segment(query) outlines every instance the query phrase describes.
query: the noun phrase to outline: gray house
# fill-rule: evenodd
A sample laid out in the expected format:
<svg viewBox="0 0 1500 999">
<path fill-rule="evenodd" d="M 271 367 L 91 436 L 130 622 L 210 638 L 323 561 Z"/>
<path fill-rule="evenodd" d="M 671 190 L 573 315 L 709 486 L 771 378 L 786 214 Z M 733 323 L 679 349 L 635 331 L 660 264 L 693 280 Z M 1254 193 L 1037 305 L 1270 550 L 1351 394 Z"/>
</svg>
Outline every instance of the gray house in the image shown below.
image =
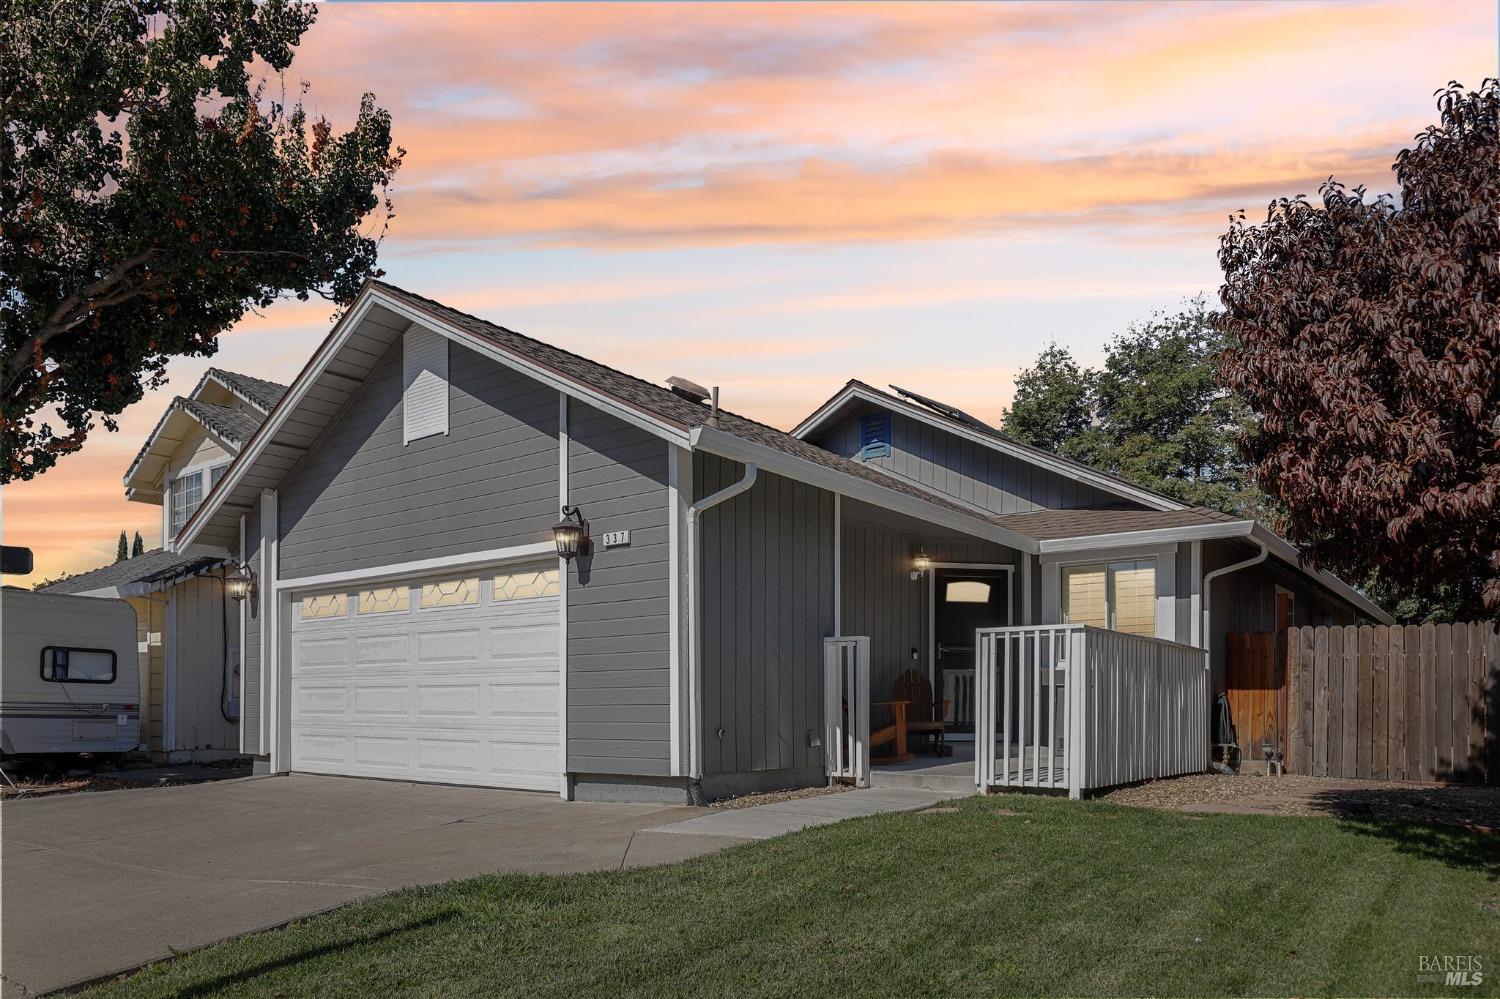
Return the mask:
<svg viewBox="0 0 1500 999">
<path fill-rule="evenodd" d="M 264 772 L 307 772 L 550 790 L 578 799 L 694 800 L 862 774 L 849 768 L 897 675 L 914 669 L 965 707 L 950 709 L 956 738 L 968 731 L 982 783 L 1095 784 L 1127 772 L 1078 755 L 1126 709 L 1103 681 L 1072 682 L 1118 635 L 1120 681 L 1171 706 L 1135 712 L 1150 721 L 1139 756 L 1151 756 L 1157 730 L 1177 732 L 1167 767 L 1192 770 L 1207 750 L 1207 700 L 1224 631 L 1384 615 L 1350 586 L 1300 567 L 1294 550 L 1258 524 L 1195 508 L 1012 441 L 960 412 L 914 395 L 893 396 L 854 381 L 789 434 L 723 410 L 691 386 L 649 383 L 377 281 L 369 283 L 174 539 L 177 550 L 212 550 L 242 564 L 255 589 L 239 606 L 241 746 Z M 565 514 L 586 536 L 577 557 L 562 559 L 554 527 Z M 1073 674 L 1054 653 L 1053 640 L 1072 641 Z M 1033 664 L 1014 672 L 1010 642 Z"/>
</svg>

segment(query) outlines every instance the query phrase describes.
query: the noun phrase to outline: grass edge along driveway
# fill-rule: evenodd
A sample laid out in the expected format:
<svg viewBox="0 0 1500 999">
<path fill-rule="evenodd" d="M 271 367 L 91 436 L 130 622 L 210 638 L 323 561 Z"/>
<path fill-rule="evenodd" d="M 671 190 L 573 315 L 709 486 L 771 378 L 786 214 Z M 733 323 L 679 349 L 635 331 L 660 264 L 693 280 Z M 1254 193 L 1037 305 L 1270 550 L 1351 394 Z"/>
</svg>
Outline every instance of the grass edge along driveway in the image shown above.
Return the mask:
<svg viewBox="0 0 1500 999">
<path fill-rule="evenodd" d="M 962 800 L 955 810 L 857 819 L 658 868 L 561 876 L 496 875 L 396 893 L 185 955 L 93 991 L 98 996 L 633 995 L 1246 995 L 1500 995 L 1500 837 L 1455 828 L 1308 818 L 1176 814 L 1090 802 L 1006 795 Z M 1486 972 L 1483 986 L 1464 989 L 1417 982 L 1422 955 L 1478 955 Z"/>
</svg>

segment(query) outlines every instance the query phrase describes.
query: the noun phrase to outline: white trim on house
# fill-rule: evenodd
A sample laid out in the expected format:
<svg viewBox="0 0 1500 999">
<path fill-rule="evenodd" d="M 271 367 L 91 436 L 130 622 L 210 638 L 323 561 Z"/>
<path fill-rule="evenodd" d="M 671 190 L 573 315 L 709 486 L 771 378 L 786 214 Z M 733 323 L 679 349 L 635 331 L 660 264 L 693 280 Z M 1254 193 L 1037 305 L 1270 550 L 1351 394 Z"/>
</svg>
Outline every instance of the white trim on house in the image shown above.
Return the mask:
<svg viewBox="0 0 1500 999">
<path fill-rule="evenodd" d="M 764 469 L 881 507 L 1022 551 L 1037 552 L 1037 542 L 1013 531 L 859 477 L 708 427 L 701 426 L 693 428 L 690 446 L 744 463 L 753 463 Z"/>
<path fill-rule="evenodd" d="M 261 493 L 261 539 L 260 543 L 261 565 L 260 578 L 261 676 L 260 751 L 271 759 L 271 771 L 276 772 L 279 759 L 275 744 L 276 696 L 279 690 L 276 673 L 279 657 L 276 642 L 276 622 L 280 609 L 280 595 L 277 590 L 277 491 L 264 488 Z"/>
<path fill-rule="evenodd" d="M 833 601 L 834 637 L 842 637 L 842 496 L 835 491 L 834 495 L 833 578 Z"/>
<path fill-rule="evenodd" d="M 927 573 L 927 640 L 926 661 L 928 682 L 936 688 L 936 592 L 935 583 L 937 569 L 955 569 L 969 571 L 998 571 L 1006 573 L 1006 626 L 1012 625 L 1014 614 L 1014 579 L 1015 565 L 1011 563 L 988 563 L 932 562 Z M 940 699 L 942 694 L 935 695 Z"/>
<path fill-rule="evenodd" d="M 1061 623 L 1061 568 L 1065 566 L 1091 564 L 1134 559 L 1156 559 L 1155 637 L 1176 642 L 1176 544 L 1105 548 L 1061 554 L 1053 553 L 1041 555 L 1043 621 Z"/>
<path fill-rule="evenodd" d="M 791 431 L 792 436 L 803 439 L 819 428 L 851 400 L 858 399 L 886 408 L 898 409 L 904 415 L 1012 457 L 1143 504 L 1157 510 L 1185 510 L 1185 505 L 1082 466 L 1054 456 L 986 435 L 952 422 L 942 420 L 907 401 L 872 392 L 858 385 L 849 385 Z"/>
<path fill-rule="evenodd" d="M 176 743 L 177 641 L 177 588 L 168 589 L 165 618 L 163 694 L 162 699 L 163 722 L 162 737 L 162 752 L 169 754 L 178 748 Z M 150 703 L 143 699 L 141 703 Z"/>
<path fill-rule="evenodd" d="M 556 552 L 553 542 L 539 542 L 505 548 L 474 552 L 310 576 L 280 579 L 275 582 L 275 588 L 282 591 L 297 591 L 356 583 L 378 579 L 396 579 L 433 574 L 449 570 L 476 568 L 480 566 L 530 560 Z"/>
<path fill-rule="evenodd" d="M 558 761 L 560 778 L 559 795 L 564 800 L 571 800 L 571 788 L 569 780 L 567 691 L 568 687 L 568 586 L 569 562 L 557 555 L 558 573 L 559 658 L 558 697 L 559 735 Z M 559 507 L 569 505 L 570 483 L 570 449 L 569 398 L 566 393 L 558 392 L 559 414 L 558 447 L 559 481 Z M 551 546 L 539 544 L 533 547 L 549 547 L 556 552 L 555 542 Z"/>
<path fill-rule="evenodd" d="M 1217 523 L 1209 523 L 1157 529 L 1044 540 L 1039 543 L 1041 553 L 1056 553 L 1093 550 L 1098 548 L 1140 545 L 1174 544 L 1180 541 L 1241 537 L 1248 537 L 1256 525 L 1253 520 Z"/>
<path fill-rule="evenodd" d="M 1202 540 L 1193 540 L 1190 544 L 1190 636 L 1189 644 L 1203 649 L 1207 647 L 1203 640 L 1201 607 L 1202 599 Z"/>
<path fill-rule="evenodd" d="M 237 729 L 239 740 L 239 751 L 245 754 L 245 735 L 246 729 L 243 716 L 246 703 L 246 685 L 245 652 L 247 646 L 249 603 L 249 597 L 238 602 L 239 664 L 239 691 L 238 700 L 239 708 Z M 242 567 L 246 563 L 247 545 L 247 514 L 241 514 L 239 518 L 239 536 L 238 565 Z"/>
<path fill-rule="evenodd" d="M 669 563 L 672 568 L 669 574 L 669 765 L 669 773 L 673 776 L 683 776 L 683 734 L 682 647 L 684 643 L 682 605 L 684 568 L 682 564 L 683 548 L 681 535 L 686 519 L 686 498 L 693 494 L 692 453 L 675 445 L 667 444 L 668 468 Z"/>
</svg>

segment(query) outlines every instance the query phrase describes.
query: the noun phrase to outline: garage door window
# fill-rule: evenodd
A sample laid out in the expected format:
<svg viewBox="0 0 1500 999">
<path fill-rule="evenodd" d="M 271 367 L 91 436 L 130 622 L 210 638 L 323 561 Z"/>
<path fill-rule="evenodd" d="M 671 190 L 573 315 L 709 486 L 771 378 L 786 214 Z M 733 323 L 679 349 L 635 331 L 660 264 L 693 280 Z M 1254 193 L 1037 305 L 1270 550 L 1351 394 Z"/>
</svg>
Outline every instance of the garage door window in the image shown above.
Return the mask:
<svg viewBox="0 0 1500 999">
<path fill-rule="evenodd" d="M 344 593 L 330 593 L 320 595 L 303 597 L 301 601 L 301 619 L 306 620 L 329 618 L 341 618 L 347 616 L 347 601 Z"/>
<path fill-rule="evenodd" d="M 496 576 L 494 580 L 494 593 L 493 600 L 497 602 L 557 595 L 559 588 L 559 579 L 558 570 L 554 569 L 523 572 Z"/>
<path fill-rule="evenodd" d="M 358 613 L 363 615 L 398 612 L 406 612 L 409 607 L 409 587 L 401 585 L 399 586 L 378 588 L 363 590 L 359 593 L 358 606 Z"/>
<path fill-rule="evenodd" d="M 465 578 L 452 580 L 439 581 L 422 585 L 419 607 L 426 609 L 477 605 L 479 597 L 479 578 Z"/>
</svg>

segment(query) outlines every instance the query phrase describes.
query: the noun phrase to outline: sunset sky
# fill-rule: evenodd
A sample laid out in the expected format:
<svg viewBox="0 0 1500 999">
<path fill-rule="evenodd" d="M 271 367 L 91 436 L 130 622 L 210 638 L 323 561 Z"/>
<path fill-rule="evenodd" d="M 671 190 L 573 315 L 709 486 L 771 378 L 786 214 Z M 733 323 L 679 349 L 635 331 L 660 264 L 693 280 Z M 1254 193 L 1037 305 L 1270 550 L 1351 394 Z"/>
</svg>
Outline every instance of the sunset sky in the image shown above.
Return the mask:
<svg viewBox="0 0 1500 999">
<path fill-rule="evenodd" d="M 381 260 L 391 282 L 656 381 L 676 373 L 722 387 L 725 406 L 787 429 L 854 375 L 881 386 L 892 380 L 998 421 L 1016 373 L 1052 338 L 1089 363 L 1124 325 L 1219 284 L 1215 245 L 1231 210 L 1261 213 L 1271 197 L 1313 192 L 1327 176 L 1388 191 L 1394 153 L 1436 117 L 1432 93 L 1452 78 L 1474 87 L 1497 70 L 1494 2 L 1409 3 L 814 5 L 349 4 L 325 6 L 297 55 L 288 81 L 307 80 L 309 110 L 345 124 L 366 89 L 392 112 L 397 139 L 408 151 Z M 160 508 L 125 502 L 121 475 L 173 394 L 186 393 L 209 363 L 288 383 L 329 328 L 329 305 L 284 302 L 226 335 L 216 358 L 174 361 L 170 382 L 41 478 L 3 491 L 4 540 L 36 550 L 37 579 L 108 562 L 121 528 L 160 544 Z"/>
</svg>

